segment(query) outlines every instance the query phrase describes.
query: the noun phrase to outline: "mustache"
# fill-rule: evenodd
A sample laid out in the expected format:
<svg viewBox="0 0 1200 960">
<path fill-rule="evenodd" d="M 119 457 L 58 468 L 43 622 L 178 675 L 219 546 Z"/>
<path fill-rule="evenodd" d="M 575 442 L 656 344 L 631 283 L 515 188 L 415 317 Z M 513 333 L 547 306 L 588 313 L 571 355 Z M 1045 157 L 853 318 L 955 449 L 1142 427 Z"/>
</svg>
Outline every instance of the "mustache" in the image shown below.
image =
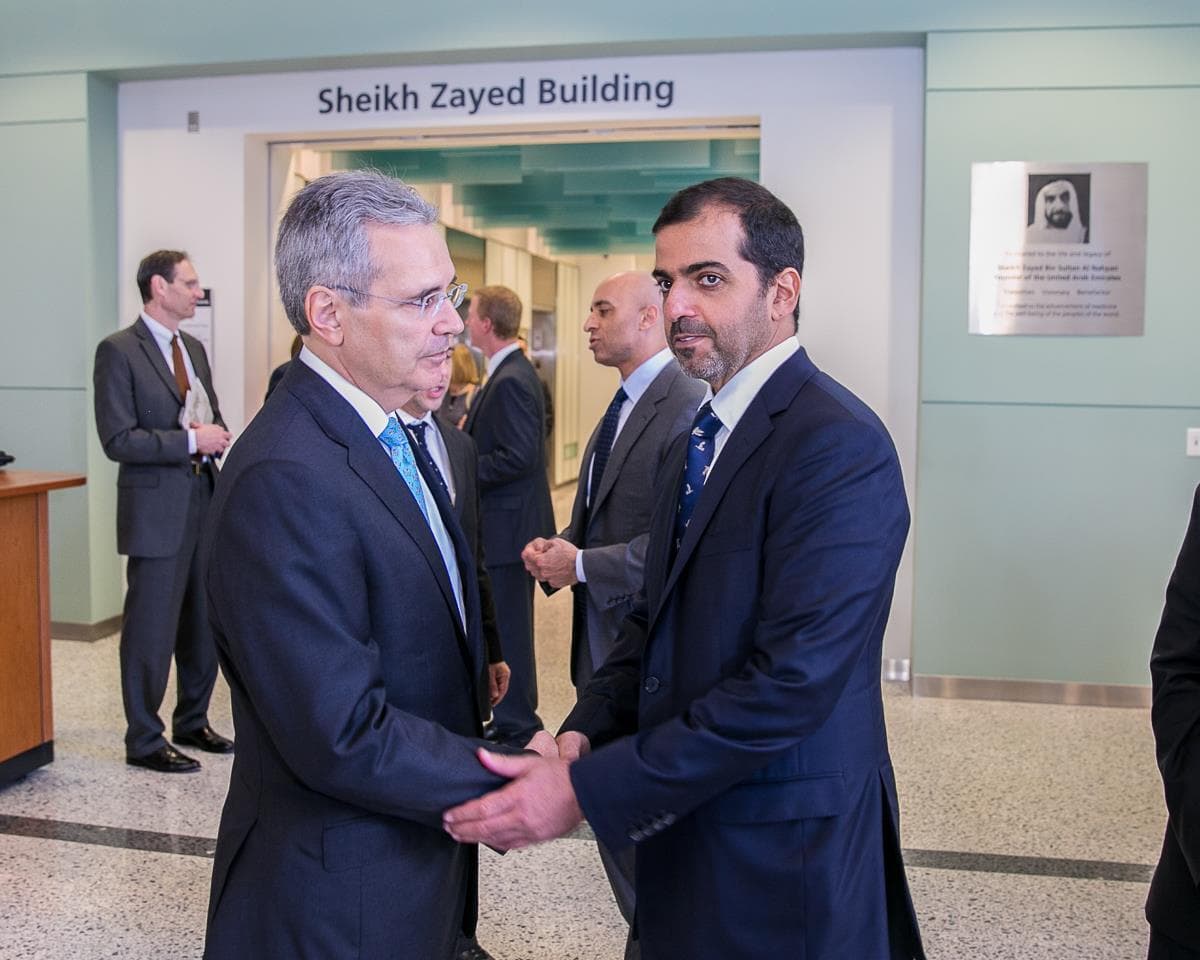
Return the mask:
<svg viewBox="0 0 1200 960">
<path fill-rule="evenodd" d="M 712 329 L 706 324 L 694 318 L 681 318 L 671 322 L 670 329 L 670 336 L 673 340 L 677 336 L 688 336 L 701 335 L 716 338 Z"/>
</svg>

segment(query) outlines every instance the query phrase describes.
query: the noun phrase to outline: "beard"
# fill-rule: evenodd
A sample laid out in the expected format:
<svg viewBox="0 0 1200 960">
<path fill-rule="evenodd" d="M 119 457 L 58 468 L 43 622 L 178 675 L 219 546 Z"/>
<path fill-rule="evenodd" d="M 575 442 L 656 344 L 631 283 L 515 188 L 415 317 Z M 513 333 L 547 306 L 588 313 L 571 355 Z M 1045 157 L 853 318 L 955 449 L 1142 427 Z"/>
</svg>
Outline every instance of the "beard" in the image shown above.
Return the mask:
<svg viewBox="0 0 1200 960">
<path fill-rule="evenodd" d="M 669 333 L 669 345 L 681 368 L 690 377 L 711 383 L 715 380 L 724 380 L 728 365 L 728 359 L 724 354 L 715 332 L 712 328 L 700 321 L 690 317 L 676 320 L 671 322 Z M 698 335 L 710 338 L 711 347 L 707 354 L 698 353 L 696 347 L 689 346 L 678 347 L 675 342 L 675 338 L 680 335 Z"/>
<path fill-rule="evenodd" d="M 1050 227 L 1057 229 L 1066 229 L 1071 223 L 1073 216 L 1070 210 L 1056 210 L 1046 213 L 1046 219 Z"/>
<path fill-rule="evenodd" d="M 750 357 L 760 353 L 768 339 L 769 308 L 764 298 L 758 306 L 743 316 L 737 324 L 729 325 L 721 336 L 709 326 L 697 318 L 687 317 L 672 321 L 669 330 L 669 345 L 681 368 L 690 377 L 705 381 L 715 390 L 726 383 L 749 362 Z M 692 346 L 677 346 L 674 339 L 678 335 L 696 335 L 708 337 L 710 345 L 706 352 Z"/>
</svg>

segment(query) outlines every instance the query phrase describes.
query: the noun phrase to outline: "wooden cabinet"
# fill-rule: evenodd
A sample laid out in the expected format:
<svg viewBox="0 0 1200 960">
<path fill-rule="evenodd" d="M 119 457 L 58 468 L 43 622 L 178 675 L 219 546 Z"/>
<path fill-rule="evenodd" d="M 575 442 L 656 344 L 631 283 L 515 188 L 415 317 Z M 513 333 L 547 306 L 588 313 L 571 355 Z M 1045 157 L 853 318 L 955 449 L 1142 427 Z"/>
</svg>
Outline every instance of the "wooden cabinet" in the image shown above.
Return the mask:
<svg viewBox="0 0 1200 960">
<path fill-rule="evenodd" d="M 51 490 L 84 484 L 85 477 L 77 475 L 0 470 L 0 783 L 19 777 L 53 760 L 53 734 L 49 618 L 49 574 L 48 495 Z"/>
</svg>

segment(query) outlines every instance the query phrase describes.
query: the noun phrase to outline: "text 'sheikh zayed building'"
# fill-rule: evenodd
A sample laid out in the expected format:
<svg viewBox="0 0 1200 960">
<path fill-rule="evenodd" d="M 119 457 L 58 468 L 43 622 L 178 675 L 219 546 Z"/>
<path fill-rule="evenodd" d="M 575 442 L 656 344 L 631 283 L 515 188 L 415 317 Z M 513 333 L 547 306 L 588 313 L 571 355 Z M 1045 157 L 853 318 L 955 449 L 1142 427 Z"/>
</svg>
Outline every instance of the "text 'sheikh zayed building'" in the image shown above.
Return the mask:
<svg viewBox="0 0 1200 960">
<path fill-rule="evenodd" d="M 319 114 L 374 114 L 419 111 L 423 109 L 462 112 L 472 117 L 485 108 L 587 104 L 648 104 L 660 109 L 672 107 L 675 99 L 675 82 L 671 79 L 644 80 L 634 78 L 628 73 L 614 73 L 609 77 L 593 73 L 581 75 L 578 80 L 564 81 L 554 77 L 541 77 L 529 81 L 524 75 L 511 84 L 477 85 L 457 85 L 448 81 L 432 81 L 424 88 L 404 81 L 395 86 L 388 82 L 378 83 L 368 90 L 345 89 L 340 85 L 318 90 Z"/>
</svg>

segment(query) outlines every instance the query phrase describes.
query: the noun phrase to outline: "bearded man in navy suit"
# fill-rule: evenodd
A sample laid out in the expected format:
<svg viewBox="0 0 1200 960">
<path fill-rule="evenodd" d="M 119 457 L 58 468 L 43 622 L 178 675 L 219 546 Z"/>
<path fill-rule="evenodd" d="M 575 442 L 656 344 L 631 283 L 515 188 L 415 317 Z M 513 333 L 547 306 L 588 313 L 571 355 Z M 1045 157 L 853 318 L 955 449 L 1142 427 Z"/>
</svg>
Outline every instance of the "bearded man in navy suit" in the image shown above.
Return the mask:
<svg viewBox="0 0 1200 960">
<path fill-rule="evenodd" d="M 665 461 L 646 554 L 644 603 L 626 620 L 614 651 L 589 683 L 559 734 L 559 758 L 516 758 L 480 752 L 488 769 L 513 779 L 506 788 L 446 813 L 450 835 L 511 848 L 562 834 L 586 817 L 598 838 L 613 848 L 636 847 L 637 930 L 644 960 L 740 960 L 800 956 L 810 960 L 895 960 L 924 957 L 901 859 L 896 788 L 888 751 L 881 694 L 881 647 L 909 515 L 898 460 L 885 427 L 860 400 L 815 367 L 795 339 L 803 257 L 803 235 L 794 214 L 767 190 L 749 181 L 726 177 L 687 188 L 670 199 L 655 225 L 656 263 L 669 345 L 685 372 L 708 382 L 711 395 Z"/>
</svg>

